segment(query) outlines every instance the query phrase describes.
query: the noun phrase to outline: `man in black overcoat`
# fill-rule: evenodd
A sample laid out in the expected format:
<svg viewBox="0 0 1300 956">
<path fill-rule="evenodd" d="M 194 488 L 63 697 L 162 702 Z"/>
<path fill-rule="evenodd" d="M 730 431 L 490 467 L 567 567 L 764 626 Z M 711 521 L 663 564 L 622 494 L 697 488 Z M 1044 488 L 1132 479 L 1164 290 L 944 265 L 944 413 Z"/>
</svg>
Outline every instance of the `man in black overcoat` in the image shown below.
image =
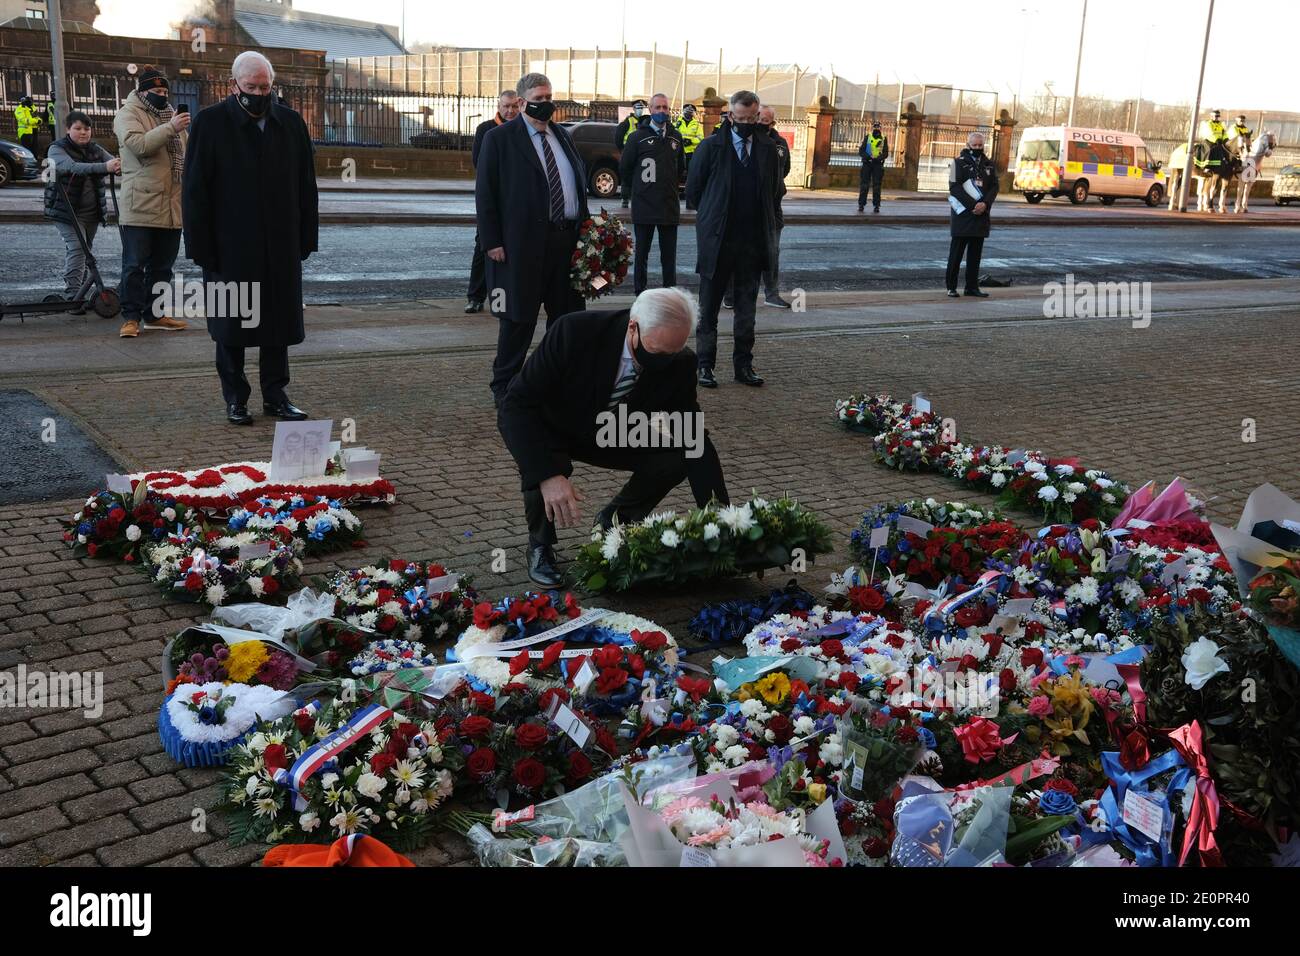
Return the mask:
<svg viewBox="0 0 1300 956">
<path fill-rule="evenodd" d="M 596 517 L 603 529 L 644 519 L 684 477 L 689 480 L 696 503 L 702 507 L 712 498 L 729 504 L 720 460 L 702 423 L 696 390 L 696 358 L 687 345 L 698 315 L 694 298 L 680 288 L 650 289 L 638 296 L 629 310 L 579 312 L 553 324 L 508 389 L 500 405 L 497 425 L 519 468 L 529 535 L 529 577 L 545 588 L 562 584 L 555 557 L 556 527 L 572 527 L 580 522 L 582 496 L 570 480 L 574 461 L 632 473 L 623 488 Z M 635 430 L 658 412 L 680 424 L 678 432 L 669 427 L 652 441 L 649 429 Z"/>
<path fill-rule="evenodd" d="M 186 255 L 204 270 L 208 330 L 216 345 L 216 360 L 229 422 L 243 426 L 252 422 L 247 405 L 251 390 L 244 372 L 245 348 L 258 347 L 260 388 L 266 415 L 286 420 L 304 420 L 308 415 L 290 401 L 285 391 L 289 379 L 288 347 L 304 341 L 302 263 L 318 246 L 318 199 L 311 139 L 302 117 L 273 95 L 274 73 L 269 60 L 255 50 L 239 54 L 232 67 L 232 93 L 223 101 L 201 110 L 192 121 L 181 189 Z"/>
<path fill-rule="evenodd" d="M 562 315 L 583 309 L 584 297 L 571 286 L 570 271 L 580 226 L 588 217 L 584 165 L 566 129 L 550 121 L 554 108 L 550 80 L 542 74 L 530 73 L 521 78 L 516 90 L 521 98 L 521 115 L 484 135 L 476 171 L 476 209 L 479 240 L 487 255 L 488 306 L 499 321 L 497 350 L 490 386 L 498 406 L 512 378 L 522 366 L 531 343 L 540 309 L 545 306 L 549 325 Z"/>
<path fill-rule="evenodd" d="M 945 277 L 948 297 L 958 297 L 957 286 L 962 259 L 966 259 L 965 294 L 969 296 L 988 297 L 979 287 L 979 271 L 984 239 L 989 236 L 991 207 L 998 193 L 999 184 L 995 163 L 984 153 L 984 136 L 975 131 L 968 136 L 967 147 L 951 162 L 949 192 L 951 241 Z"/>
<path fill-rule="evenodd" d="M 487 132 L 514 119 L 519 114 L 519 100 L 515 90 L 511 89 L 500 92 L 496 114 L 476 127 L 471 150 L 471 163 L 476 169 L 483 140 Z M 476 231 L 467 298 L 468 302 L 464 312 L 471 314 L 482 311 L 487 294 L 485 263 L 486 258 Z"/>
</svg>

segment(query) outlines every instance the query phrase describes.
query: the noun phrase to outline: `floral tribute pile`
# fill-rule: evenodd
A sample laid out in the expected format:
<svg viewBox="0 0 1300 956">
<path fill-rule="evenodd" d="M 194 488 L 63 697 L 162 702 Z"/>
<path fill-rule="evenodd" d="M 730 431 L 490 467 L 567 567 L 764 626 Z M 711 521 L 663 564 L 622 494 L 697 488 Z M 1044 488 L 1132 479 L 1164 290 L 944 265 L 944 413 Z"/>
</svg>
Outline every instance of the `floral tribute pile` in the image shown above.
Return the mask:
<svg viewBox="0 0 1300 956">
<path fill-rule="evenodd" d="M 909 402 L 882 395 L 854 395 L 836 402 L 835 417 L 849 429 L 873 434 L 873 447 L 878 462 L 900 470 L 931 471 L 946 475 L 968 488 L 997 495 L 1000 507 L 1035 513 L 1050 522 L 1070 522 L 1091 518 L 1112 521 L 1122 508 L 1130 489 L 1103 470 L 1082 465 L 1074 458 L 1055 458 L 1038 451 L 958 443 L 955 436 L 955 423 L 931 410 L 918 410 Z"/>
<path fill-rule="evenodd" d="M 375 564 L 339 572 L 321 583 L 321 590 L 335 597 L 335 617 L 360 629 L 412 640 L 440 640 L 457 634 L 469 623 L 477 596 L 468 577 L 449 573 L 443 564 L 394 557 Z"/>
<path fill-rule="evenodd" d="M 831 549 L 829 528 L 813 513 L 788 496 L 772 501 L 756 496 L 744 504 L 722 506 L 715 502 L 681 516 L 672 511 L 658 512 L 633 525 L 614 524 L 608 531 L 593 530 L 592 540 L 582 547 L 575 558 L 573 576 L 585 591 L 622 590 L 644 583 L 662 585 L 795 566 L 797 571 Z"/>
<path fill-rule="evenodd" d="M 216 606 L 235 601 L 256 601 L 297 585 L 302 569 L 301 555 L 305 547 L 303 540 L 292 536 L 287 540 L 273 532 L 250 530 L 231 533 L 194 527 L 178 527 L 144 551 L 142 566 L 164 593 L 179 600 Z"/>
</svg>

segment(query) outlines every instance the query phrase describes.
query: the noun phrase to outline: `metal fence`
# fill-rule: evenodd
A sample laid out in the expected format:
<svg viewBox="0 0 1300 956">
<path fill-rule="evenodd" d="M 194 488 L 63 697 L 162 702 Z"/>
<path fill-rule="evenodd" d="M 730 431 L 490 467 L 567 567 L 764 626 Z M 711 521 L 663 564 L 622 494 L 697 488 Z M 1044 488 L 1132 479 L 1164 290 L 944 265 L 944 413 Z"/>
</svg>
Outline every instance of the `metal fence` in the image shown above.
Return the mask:
<svg viewBox="0 0 1300 956">
<path fill-rule="evenodd" d="M 861 162 L 859 150 L 863 141 L 872 129 L 872 118 L 843 113 L 833 116 L 831 127 L 831 151 L 830 166 L 858 166 Z M 898 124 L 895 117 L 880 120 L 882 134 L 888 139 L 889 153 L 885 163 L 886 167 L 901 166 L 900 147 L 896 136 Z"/>
<path fill-rule="evenodd" d="M 952 159 L 956 158 L 965 147 L 969 134 L 978 132 L 984 136 L 986 156 L 995 156 L 997 147 L 997 130 L 989 125 L 934 123 L 925 122 L 922 128 L 917 187 L 919 191 L 947 192 L 948 188 L 949 167 Z"/>
</svg>

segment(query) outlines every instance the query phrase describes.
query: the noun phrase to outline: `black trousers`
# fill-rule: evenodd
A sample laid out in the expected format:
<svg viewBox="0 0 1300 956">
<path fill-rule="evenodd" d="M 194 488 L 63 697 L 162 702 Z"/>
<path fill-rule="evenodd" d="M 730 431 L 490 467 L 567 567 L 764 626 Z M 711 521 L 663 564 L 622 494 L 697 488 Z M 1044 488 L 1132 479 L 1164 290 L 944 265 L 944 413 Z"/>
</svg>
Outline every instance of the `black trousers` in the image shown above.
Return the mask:
<svg viewBox="0 0 1300 956">
<path fill-rule="evenodd" d="M 984 237 L 974 237 L 954 236 L 951 240 L 946 272 L 946 288 L 954 291 L 957 287 L 958 276 L 963 256 L 966 256 L 965 291 L 972 291 L 978 289 L 980 263 L 984 241 Z"/>
<path fill-rule="evenodd" d="M 122 278 L 119 292 L 124 320 L 153 321 L 154 288 L 159 282 L 170 284 L 173 278 L 173 268 L 179 249 L 183 230 L 124 225 L 122 229 Z"/>
<path fill-rule="evenodd" d="M 468 301 L 481 303 L 486 300 L 487 294 L 485 271 L 485 253 L 481 246 L 477 231 L 474 238 L 474 245 L 467 296 Z"/>
<path fill-rule="evenodd" d="M 860 172 L 860 188 L 858 198 L 858 208 L 865 208 L 870 188 L 874 208 L 879 208 L 881 200 L 881 192 L 884 170 L 884 161 L 879 162 L 866 162 L 862 164 Z"/>
<path fill-rule="evenodd" d="M 615 517 L 623 524 L 639 521 L 648 516 L 669 493 L 685 479 L 689 478 L 697 505 L 703 507 L 713 496 L 726 505 L 729 500 L 719 459 L 712 443 L 706 439 L 703 454 L 699 459 L 687 460 L 683 449 L 667 450 L 605 449 L 593 447 L 567 450 L 571 459 L 607 469 L 632 473 L 623 487 L 600 513 L 597 519 L 602 527 L 609 527 Z M 544 500 L 539 488 L 533 487 L 523 492 L 530 547 L 553 545 L 557 539 L 554 524 L 546 517 Z"/>
<path fill-rule="evenodd" d="M 251 393 L 251 387 L 244 373 L 246 348 L 216 343 L 216 365 L 221 382 L 223 397 L 227 404 L 246 404 Z M 264 403 L 276 405 L 287 400 L 285 389 L 290 380 L 287 346 L 261 346 L 259 350 L 259 384 Z"/>
<path fill-rule="evenodd" d="M 36 152 L 35 144 L 36 140 L 36 133 L 28 133 L 18 136 L 19 144 L 35 154 Z"/>
<path fill-rule="evenodd" d="M 658 230 L 662 281 L 664 287 L 676 286 L 676 255 L 678 226 L 674 224 L 633 224 L 634 238 L 634 293 L 639 294 L 648 286 L 648 257 L 654 234 Z"/>
<path fill-rule="evenodd" d="M 700 277 L 700 315 L 696 333 L 696 349 L 699 366 L 712 368 L 717 362 L 717 320 L 723 297 L 729 289 L 733 289 L 733 364 L 737 371 L 752 366 L 755 335 L 755 315 L 759 278 L 765 256 L 750 245 L 737 246 L 724 244 L 719 252 L 713 275 Z"/>
<path fill-rule="evenodd" d="M 584 309 L 584 299 L 570 285 L 571 258 L 577 240 L 576 227 L 550 231 L 541 252 L 543 276 L 541 301 L 521 304 L 507 303 L 508 316 L 499 318 L 497 351 L 492 370 L 491 387 L 495 400 L 499 403 L 512 379 L 524 364 L 534 333 L 540 308 L 544 307 L 547 315 L 547 327 L 563 315 Z M 524 267 L 528 264 L 513 264 L 511 268 Z"/>
</svg>

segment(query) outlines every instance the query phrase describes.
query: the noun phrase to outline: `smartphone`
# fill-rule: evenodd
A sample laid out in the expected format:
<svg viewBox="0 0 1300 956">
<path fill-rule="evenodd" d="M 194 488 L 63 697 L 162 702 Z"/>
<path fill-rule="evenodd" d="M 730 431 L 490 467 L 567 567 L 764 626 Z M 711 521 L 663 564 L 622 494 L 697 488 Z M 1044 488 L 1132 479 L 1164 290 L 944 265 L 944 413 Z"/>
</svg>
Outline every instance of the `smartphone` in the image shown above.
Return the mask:
<svg viewBox="0 0 1300 956">
<path fill-rule="evenodd" d="M 189 107 L 187 103 L 179 103 L 176 108 L 176 113 L 189 113 Z"/>
</svg>

